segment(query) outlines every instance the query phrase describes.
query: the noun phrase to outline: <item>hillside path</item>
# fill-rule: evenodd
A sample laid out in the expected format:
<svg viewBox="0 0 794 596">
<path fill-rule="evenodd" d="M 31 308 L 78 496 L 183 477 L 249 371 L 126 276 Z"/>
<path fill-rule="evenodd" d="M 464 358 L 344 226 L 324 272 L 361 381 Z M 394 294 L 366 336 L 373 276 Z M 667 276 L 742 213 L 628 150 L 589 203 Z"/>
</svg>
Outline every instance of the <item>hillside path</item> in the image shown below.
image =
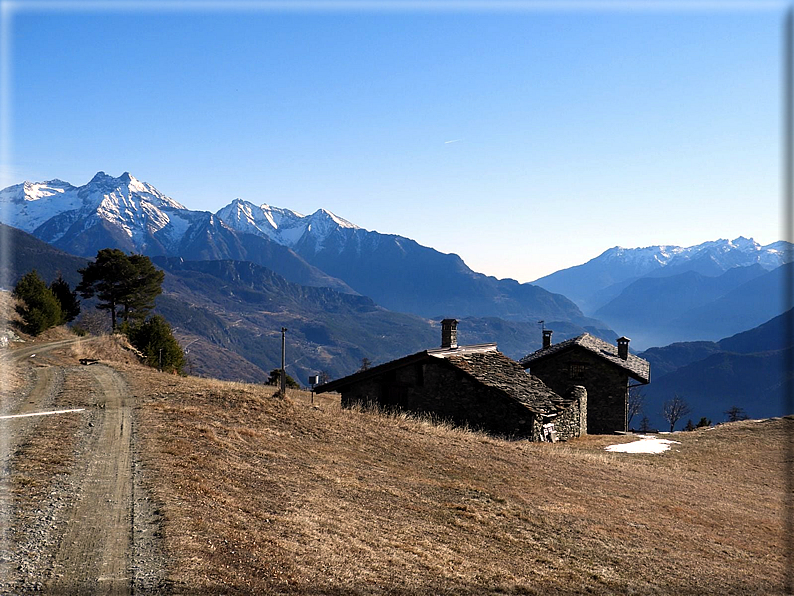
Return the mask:
<svg viewBox="0 0 794 596">
<path fill-rule="evenodd" d="M 67 348 L 80 339 L 71 339 L 20 348 L 2 354 L 3 363 L 27 371 L 27 389 L 5 393 L 0 408 L 0 466 L 0 530 L 0 592 L 23 593 L 42 590 L 49 593 L 119 595 L 133 594 L 137 571 L 138 586 L 142 588 L 140 573 L 151 553 L 141 552 L 149 543 L 134 544 L 137 523 L 151 524 L 151 520 L 142 520 L 134 502 L 149 502 L 136 480 L 134 442 L 134 403 L 121 373 L 102 363 L 81 367 Z M 14 415 L 55 411 L 66 413 L 9 418 Z M 36 495 L 37 488 L 44 497 L 43 501 Z"/>
<path fill-rule="evenodd" d="M 131 594 L 130 576 L 132 525 L 132 422 L 131 409 L 125 384 L 116 371 L 103 365 L 93 365 L 88 368 L 100 388 L 96 398 L 97 414 L 93 421 L 93 430 L 74 466 L 73 475 L 80 491 L 65 520 L 66 528 L 53 564 L 54 576 L 47 587 L 54 593 L 122 595 Z"/>
</svg>

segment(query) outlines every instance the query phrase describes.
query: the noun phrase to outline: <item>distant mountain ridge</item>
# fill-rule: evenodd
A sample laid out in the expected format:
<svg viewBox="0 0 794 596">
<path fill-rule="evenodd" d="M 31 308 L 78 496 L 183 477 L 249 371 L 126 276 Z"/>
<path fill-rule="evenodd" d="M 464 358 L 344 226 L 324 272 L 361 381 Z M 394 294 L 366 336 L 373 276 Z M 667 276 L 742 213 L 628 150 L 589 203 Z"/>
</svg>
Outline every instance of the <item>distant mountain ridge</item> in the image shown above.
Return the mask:
<svg viewBox="0 0 794 596">
<path fill-rule="evenodd" d="M 366 231 L 322 208 L 308 217 L 286 209 L 235 200 L 215 213 L 190 210 L 125 172 L 118 179 L 101 172 L 80 188 L 59 180 L 18 184 L 0 191 L 0 212 L 7 223 L 20 228 L 72 254 L 89 257 L 108 246 L 153 256 L 179 257 L 195 260 L 227 259 L 253 262 L 268 268 L 296 283 L 366 295 L 390 310 L 426 316 L 490 316 L 519 321 L 556 320 L 603 328 L 604 324 L 584 316 L 576 305 L 565 297 L 532 285 L 498 279 L 471 271 L 457 255 L 442 253 L 403 237 Z"/>
<path fill-rule="evenodd" d="M 721 239 L 687 247 L 660 245 L 638 248 L 613 247 L 583 264 L 555 272 L 531 282 L 550 291 L 564 294 L 580 306 L 584 312 L 591 315 L 616 297 L 629 285 L 640 278 L 671 276 L 691 271 L 710 277 L 718 276 L 732 268 L 758 265 L 768 271 L 789 262 L 792 245 L 784 240 L 763 246 L 751 239 L 740 237 L 733 240 Z"/>
<path fill-rule="evenodd" d="M 647 276 L 632 282 L 615 298 L 597 310 L 595 316 L 633 338 L 639 346 L 662 345 L 678 341 L 713 340 L 754 327 L 780 313 L 782 306 L 780 301 L 787 264 L 768 272 L 757 263 L 752 265 L 733 267 L 720 275 L 712 277 L 693 271 L 667 276 Z"/>
<path fill-rule="evenodd" d="M 667 346 L 649 349 L 637 355 L 651 362 L 652 383 L 642 389 L 646 396 L 645 412 L 656 426 L 662 426 L 661 409 L 664 401 L 677 394 L 689 404 L 692 410 L 691 416 L 695 422 L 704 415 L 716 423 L 726 420 L 725 412 L 733 406 L 742 407 L 749 417 L 757 418 L 790 414 L 786 409 L 784 386 L 794 375 L 785 365 L 791 355 L 794 310 L 790 310 L 754 328 L 714 342 L 703 341 L 675 343 Z"/>
</svg>

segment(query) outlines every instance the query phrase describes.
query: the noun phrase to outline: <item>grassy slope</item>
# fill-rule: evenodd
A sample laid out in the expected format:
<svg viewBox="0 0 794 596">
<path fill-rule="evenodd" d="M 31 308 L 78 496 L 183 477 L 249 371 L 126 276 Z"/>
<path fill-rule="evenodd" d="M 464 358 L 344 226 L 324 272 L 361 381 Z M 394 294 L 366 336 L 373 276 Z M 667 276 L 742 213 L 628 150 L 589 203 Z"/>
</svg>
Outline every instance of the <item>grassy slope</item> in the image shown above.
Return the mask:
<svg viewBox="0 0 794 596">
<path fill-rule="evenodd" d="M 424 422 L 342 410 L 332 402 L 310 407 L 306 394 L 295 394 L 285 402 L 270 398 L 271 388 L 161 375 L 123 366 L 140 403 L 138 425 L 144 457 L 164 519 L 165 544 L 173 559 L 172 576 L 177 593 L 400 594 L 564 593 L 630 594 L 780 593 L 783 579 L 783 448 L 794 419 L 739 423 L 674 436 L 683 443 L 664 455 L 635 455 L 603 452 L 604 445 L 630 439 L 619 437 L 588 437 L 563 445 L 512 443 Z"/>
</svg>

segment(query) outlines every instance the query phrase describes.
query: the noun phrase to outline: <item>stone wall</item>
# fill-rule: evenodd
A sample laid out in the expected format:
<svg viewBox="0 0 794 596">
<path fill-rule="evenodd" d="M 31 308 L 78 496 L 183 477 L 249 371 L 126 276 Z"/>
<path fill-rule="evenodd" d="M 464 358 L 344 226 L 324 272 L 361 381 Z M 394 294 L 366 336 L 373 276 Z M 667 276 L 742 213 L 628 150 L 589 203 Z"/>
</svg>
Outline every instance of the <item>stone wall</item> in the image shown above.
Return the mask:
<svg viewBox="0 0 794 596">
<path fill-rule="evenodd" d="M 557 394 L 564 395 L 575 385 L 580 385 L 586 388 L 586 432 L 590 434 L 607 434 L 628 429 L 626 422 L 628 398 L 628 374 L 623 370 L 583 348 L 575 347 L 531 365 L 530 373 L 538 377 Z"/>
<path fill-rule="evenodd" d="M 578 386 L 573 388 L 577 399 L 575 404 L 560 414 L 553 420 L 556 432 L 560 440 L 566 440 L 587 434 L 587 391 L 583 386 Z"/>
<path fill-rule="evenodd" d="M 526 408 L 491 389 L 472 380 L 460 371 L 442 361 L 438 360 L 404 367 L 365 380 L 345 388 L 342 392 L 342 405 L 348 407 L 356 402 L 375 403 L 387 409 L 400 409 L 426 415 L 499 436 L 532 439 L 534 414 Z"/>
<path fill-rule="evenodd" d="M 399 409 L 430 416 L 498 436 L 517 439 L 540 440 L 543 421 L 526 407 L 498 391 L 473 380 L 456 368 L 438 360 L 407 366 L 372 377 L 345 387 L 342 391 L 342 406 L 349 407 L 356 403 L 375 404 L 386 409 Z M 581 424 L 579 413 L 579 401 L 557 418 L 562 429 L 558 431 L 558 438 L 565 440 L 579 435 Z"/>
</svg>

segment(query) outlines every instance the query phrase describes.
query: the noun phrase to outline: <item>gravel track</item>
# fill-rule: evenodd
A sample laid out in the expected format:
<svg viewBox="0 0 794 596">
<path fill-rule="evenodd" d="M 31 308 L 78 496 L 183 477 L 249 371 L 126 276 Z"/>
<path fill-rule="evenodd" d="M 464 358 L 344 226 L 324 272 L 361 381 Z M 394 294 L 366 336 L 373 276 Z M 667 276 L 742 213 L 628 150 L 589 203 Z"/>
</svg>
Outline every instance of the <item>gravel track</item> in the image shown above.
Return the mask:
<svg viewBox="0 0 794 596">
<path fill-rule="evenodd" d="M 135 593 L 166 593 L 165 562 L 160 543 L 160 521 L 157 510 L 143 487 L 143 476 L 135 451 L 135 405 L 121 373 L 103 364 L 80 366 L 63 349 L 76 341 L 71 339 L 18 349 L 3 357 L 14 366 L 29 367 L 28 390 L 4 397 L 0 411 L 7 415 L 65 408 L 84 408 L 83 412 L 0 420 L 0 463 L 2 467 L 0 486 L 0 593 L 26 594 L 30 593 L 127 595 Z"/>
</svg>

